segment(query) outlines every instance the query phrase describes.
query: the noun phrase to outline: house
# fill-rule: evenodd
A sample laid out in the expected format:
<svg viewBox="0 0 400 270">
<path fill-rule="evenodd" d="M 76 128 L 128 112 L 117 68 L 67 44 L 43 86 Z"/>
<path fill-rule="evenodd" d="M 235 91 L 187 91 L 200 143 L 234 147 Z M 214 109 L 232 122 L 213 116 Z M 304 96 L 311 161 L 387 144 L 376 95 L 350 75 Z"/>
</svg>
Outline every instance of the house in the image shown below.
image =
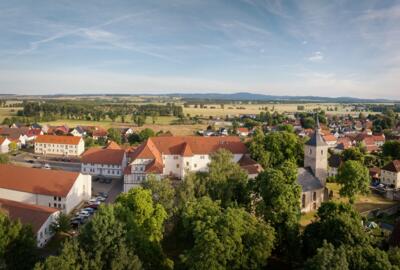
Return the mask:
<svg viewBox="0 0 400 270">
<path fill-rule="evenodd" d="M 337 141 L 335 150 L 342 151 L 346 149 L 351 148 L 353 145 L 352 140 L 350 138 L 346 137 L 339 137 Z"/>
<path fill-rule="evenodd" d="M 152 137 L 142 144 L 129 154 L 129 164 L 126 168 L 124 174 L 124 191 L 128 191 L 131 188 L 140 185 L 146 178 L 150 174 L 156 175 L 159 178 L 166 177 L 170 177 L 178 179 L 183 179 L 187 171 L 208 171 L 208 165 L 211 159 L 210 155 L 220 149 L 225 149 L 229 151 L 233 154 L 233 161 L 238 162 L 242 161 L 244 165 L 243 169 L 249 168 L 248 172 L 253 176 L 256 172 L 253 164 L 249 164 L 248 160 L 242 160 L 243 156 L 248 152 L 246 147 L 239 137 L 234 136 L 218 137 L 179 136 L 178 136 L 170 137 Z"/>
<path fill-rule="evenodd" d="M 317 127 L 310 139 L 305 143 L 304 150 L 304 167 L 298 169 L 298 182 L 302 189 L 301 202 L 301 212 L 304 213 L 316 210 L 326 198 L 325 191 L 326 178 L 328 174 L 327 170 L 328 164 L 327 158 L 328 152 L 328 145 L 324 140 L 320 132 L 318 118 L 317 119 Z"/>
<path fill-rule="evenodd" d="M 34 205 L 56 208 L 66 213 L 69 213 L 82 202 L 91 199 L 91 176 L 75 172 L 49 170 L 25 167 L 6 164 L 0 164 L 0 198 Z"/>
<path fill-rule="evenodd" d="M 127 159 L 126 154 L 124 149 L 115 149 L 115 147 L 112 143 L 110 148 L 91 148 L 86 151 L 82 156 L 81 163 L 81 172 L 85 174 L 108 177 L 121 178 L 123 175 L 124 170 L 127 164 Z"/>
<path fill-rule="evenodd" d="M 34 141 L 37 137 L 37 136 L 42 135 L 44 134 L 42 130 L 37 128 L 31 128 L 31 130 L 30 128 L 26 134 L 26 142 L 30 142 Z"/>
<path fill-rule="evenodd" d="M 1 128 L 0 131 L 0 136 L 6 137 L 11 141 L 17 142 L 18 146 L 22 146 L 26 145 L 28 136 L 27 138 L 26 134 L 28 133 L 29 129 L 29 127 L 23 127 L 19 128 Z"/>
<path fill-rule="evenodd" d="M 400 160 L 393 160 L 382 168 L 381 171 L 381 177 L 380 179 L 382 184 L 384 184 L 397 189 L 400 188 Z"/>
<path fill-rule="evenodd" d="M 38 247 L 43 247 L 51 238 L 54 234 L 51 229 L 51 224 L 56 221 L 58 216 L 60 212 L 58 209 L 42 206 L 35 205 L 9 200 L 4 199 L 0 199 L 0 211 L 4 211 L 11 220 L 15 221 L 19 221 L 23 224 L 31 225 L 33 231 L 36 236 L 36 242 Z"/>
<path fill-rule="evenodd" d="M 327 135 L 323 135 L 323 138 L 326 143 L 327 143 L 329 148 L 333 148 L 336 147 L 337 141 L 337 137 L 336 137 L 333 135 L 329 133 L 325 134 Z"/>
<path fill-rule="evenodd" d="M 46 132 L 44 133 L 51 135 L 67 135 L 69 132 L 69 127 L 65 125 L 60 125 L 62 126 L 50 126 L 48 127 Z"/>
<path fill-rule="evenodd" d="M 92 131 L 92 135 L 91 133 L 93 139 L 96 140 L 103 139 L 107 139 L 108 133 L 105 129 L 100 128 L 96 128 L 98 129 Z"/>
<path fill-rule="evenodd" d="M 119 130 L 121 134 L 121 136 L 125 137 L 126 138 L 130 135 L 134 133 L 134 132 L 133 128 L 127 127 L 122 127 L 124 128 L 120 128 Z"/>
<path fill-rule="evenodd" d="M 85 147 L 83 138 L 79 137 L 71 136 L 44 135 L 43 135 L 39 135 L 35 140 L 34 151 L 37 154 L 48 155 L 71 156 L 80 156 L 84 151 Z"/>
<path fill-rule="evenodd" d="M 237 129 L 237 133 L 238 135 L 243 137 L 247 137 L 250 133 L 249 129 L 245 127 L 238 127 Z"/>
<path fill-rule="evenodd" d="M 9 151 L 9 145 L 11 142 L 8 138 L 0 137 L 0 153 L 8 153 Z"/>
<path fill-rule="evenodd" d="M 86 135 L 86 132 L 83 127 L 79 126 L 75 127 L 70 133 L 73 137 L 74 136 L 82 137 Z"/>
<path fill-rule="evenodd" d="M 338 173 L 338 170 L 342 163 L 342 160 L 340 156 L 339 155 L 333 154 L 328 159 L 328 177 L 336 177 Z"/>
</svg>

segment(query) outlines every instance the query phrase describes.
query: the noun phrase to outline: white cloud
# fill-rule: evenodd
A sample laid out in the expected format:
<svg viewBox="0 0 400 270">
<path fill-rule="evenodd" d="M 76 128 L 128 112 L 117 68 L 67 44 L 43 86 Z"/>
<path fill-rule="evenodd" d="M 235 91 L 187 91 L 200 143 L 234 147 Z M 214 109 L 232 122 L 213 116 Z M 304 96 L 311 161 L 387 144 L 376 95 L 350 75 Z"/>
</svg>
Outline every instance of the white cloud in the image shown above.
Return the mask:
<svg viewBox="0 0 400 270">
<path fill-rule="evenodd" d="M 322 52 L 318 51 L 315 52 L 309 57 L 308 58 L 309 61 L 314 62 L 320 62 L 324 60 L 324 56 Z"/>
</svg>

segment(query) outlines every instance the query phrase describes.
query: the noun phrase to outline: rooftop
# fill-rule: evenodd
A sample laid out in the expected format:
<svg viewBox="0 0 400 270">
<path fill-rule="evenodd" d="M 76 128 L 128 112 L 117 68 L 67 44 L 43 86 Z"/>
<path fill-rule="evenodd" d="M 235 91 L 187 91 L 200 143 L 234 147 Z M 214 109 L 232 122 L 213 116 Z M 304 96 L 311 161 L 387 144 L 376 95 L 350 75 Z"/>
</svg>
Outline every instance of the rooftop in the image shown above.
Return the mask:
<svg viewBox="0 0 400 270">
<path fill-rule="evenodd" d="M 82 163 L 104 164 L 117 165 L 121 165 L 125 154 L 125 150 L 121 149 L 98 148 L 89 148 L 82 156 Z"/>
<path fill-rule="evenodd" d="M 47 207 L 43 206 L 34 205 L 13 201 L 4 199 L 0 199 L 0 211 L 5 211 L 8 215 L 11 220 L 19 220 L 23 224 L 31 224 L 34 232 L 37 233 L 44 223 L 45 223 L 49 216 L 58 211 L 57 209 Z"/>
<path fill-rule="evenodd" d="M 60 171 L 40 169 L 18 166 L 7 164 L 0 164 L 0 188 L 1 188 L 19 191 L 36 194 L 40 194 L 44 195 L 66 197 L 80 173 L 74 172 Z"/>
<path fill-rule="evenodd" d="M 324 188 L 320 181 L 314 175 L 309 168 L 298 168 L 298 183 L 302 188 L 302 192 L 309 191 L 322 189 Z"/>
<path fill-rule="evenodd" d="M 73 136 L 66 136 L 48 135 L 38 135 L 35 141 L 37 143 L 42 143 L 61 144 L 75 145 L 79 144 L 80 140 L 82 139 L 81 137 Z"/>
</svg>

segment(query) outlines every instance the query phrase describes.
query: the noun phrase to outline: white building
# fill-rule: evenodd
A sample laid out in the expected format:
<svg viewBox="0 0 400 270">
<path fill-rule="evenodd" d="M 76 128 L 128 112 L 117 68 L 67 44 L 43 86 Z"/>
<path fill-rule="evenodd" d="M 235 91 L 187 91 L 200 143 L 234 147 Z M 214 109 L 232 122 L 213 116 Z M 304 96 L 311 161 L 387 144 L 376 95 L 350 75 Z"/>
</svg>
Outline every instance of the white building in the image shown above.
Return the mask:
<svg viewBox="0 0 400 270">
<path fill-rule="evenodd" d="M 36 205 L 45 206 L 59 209 L 66 213 L 70 212 L 82 202 L 91 199 L 91 176 L 73 172 L 59 171 L 31 168 L 5 164 L 0 165 L 0 198 L 10 200 Z"/>
<path fill-rule="evenodd" d="M 80 156 L 84 152 L 85 148 L 84 141 L 81 137 L 73 136 L 67 136 L 45 135 L 39 135 L 35 141 L 35 154 L 49 155 L 70 156 Z"/>
<path fill-rule="evenodd" d="M 125 168 L 127 164 L 127 160 L 125 150 L 122 149 L 92 148 L 85 152 L 82 156 L 81 162 L 81 172 L 84 174 L 88 174 L 98 176 L 111 177 L 118 178 L 122 177 Z"/>
<path fill-rule="evenodd" d="M 31 225 L 36 237 L 37 246 L 42 247 L 49 241 L 54 234 L 51 229 L 51 224 L 56 221 L 58 216 L 60 212 L 57 209 L 44 206 L 33 205 L 9 200 L 4 199 L 0 199 L 0 211 L 4 210 L 10 219 L 15 221 L 19 220 L 23 224 L 27 224 Z"/>
<path fill-rule="evenodd" d="M 392 161 L 381 169 L 381 183 L 392 187 L 397 189 L 400 188 L 400 160 L 396 160 Z"/>
<path fill-rule="evenodd" d="M 8 153 L 9 151 L 9 144 L 12 142 L 6 138 L 0 138 L 0 153 Z"/>
<path fill-rule="evenodd" d="M 150 138 L 132 152 L 129 157 L 129 165 L 126 167 L 124 175 L 124 191 L 128 191 L 131 188 L 140 184 L 145 180 L 147 175 L 154 174 L 160 178 L 167 177 L 182 179 L 188 171 L 207 171 L 210 160 L 210 155 L 220 149 L 225 149 L 230 151 L 233 155 L 234 162 L 240 162 L 247 152 L 247 148 L 240 138 L 235 136 L 219 137 L 178 136 L 172 136 L 168 137 L 154 137 Z M 254 177 L 256 170 L 260 170 L 259 164 L 250 164 L 247 160 L 242 168 L 248 171 L 250 177 Z"/>
</svg>

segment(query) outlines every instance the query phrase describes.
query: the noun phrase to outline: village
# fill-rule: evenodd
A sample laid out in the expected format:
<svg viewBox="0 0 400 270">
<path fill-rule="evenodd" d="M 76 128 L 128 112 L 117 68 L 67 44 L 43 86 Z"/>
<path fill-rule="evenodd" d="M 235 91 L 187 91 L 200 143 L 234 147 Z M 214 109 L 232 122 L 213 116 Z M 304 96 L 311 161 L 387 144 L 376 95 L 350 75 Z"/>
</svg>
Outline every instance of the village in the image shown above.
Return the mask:
<svg viewBox="0 0 400 270">
<path fill-rule="evenodd" d="M 78 125 L 72 128 L 66 125 L 53 126 L 34 123 L 30 125 L 14 123 L 0 127 L 0 147 L 2 155 L 7 156 L 8 164 L 0 165 L 0 197 L 1 207 L 7 210 L 11 218 L 33 226 L 38 247 L 44 247 L 55 233 L 51 228 L 56 224 L 60 213 L 69 215 L 71 230 L 78 231 L 79 227 L 86 223 L 103 203 L 113 203 L 119 194 L 140 186 L 151 176 L 160 181 L 167 177 L 177 187 L 192 172 L 207 172 L 213 154 L 223 149 L 231 153 L 233 162 L 238 164 L 250 180 L 256 178 L 263 170 L 263 166 L 258 162 L 256 154 L 251 151 L 251 145 L 258 133 L 267 134 L 285 131 L 292 133 L 304 143 L 304 166 L 298 166 L 297 182 L 300 186 L 302 195 L 298 198 L 304 218 L 310 218 L 305 224 L 309 223 L 322 203 L 333 199 L 335 181 L 344 162 L 349 159 L 362 160 L 369 170 L 369 189 L 375 199 L 381 197 L 381 201 L 361 210 L 371 221 L 364 226 L 380 226 L 390 234 L 395 230 L 400 230 L 400 222 L 395 223 L 398 216 L 400 196 L 400 162 L 399 158 L 400 122 L 396 116 L 391 129 L 383 131 L 376 120 L 370 120 L 365 112 L 360 112 L 358 117 L 317 112 L 305 114 L 275 114 L 265 122 L 262 115 L 240 115 L 233 120 L 210 119 L 207 129 L 199 130 L 192 135 L 176 136 L 170 132 L 155 134 L 152 130 L 148 136 L 136 141 L 132 139 L 143 136 L 134 125 L 106 130 L 99 126 Z M 393 217 L 392 223 L 380 222 L 376 217 Z"/>
</svg>

